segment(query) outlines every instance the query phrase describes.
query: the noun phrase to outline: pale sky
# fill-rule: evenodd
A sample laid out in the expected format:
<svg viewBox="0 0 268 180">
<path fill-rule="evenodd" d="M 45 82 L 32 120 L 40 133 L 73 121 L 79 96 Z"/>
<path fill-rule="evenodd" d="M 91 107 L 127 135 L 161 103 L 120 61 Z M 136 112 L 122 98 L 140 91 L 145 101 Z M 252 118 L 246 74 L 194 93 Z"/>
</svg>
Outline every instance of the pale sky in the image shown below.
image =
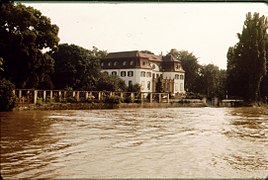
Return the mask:
<svg viewBox="0 0 268 180">
<path fill-rule="evenodd" d="M 180 3 L 103 3 L 98 2 L 60 3 L 22 3 L 28 6 L 32 6 L 42 12 L 42 14 L 50 18 L 52 23 L 58 25 L 60 29 L 59 32 L 60 43 L 74 44 L 91 50 L 93 45 L 102 50 L 106 50 L 110 52 L 137 50 L 148 50 L 158 55 L 162 52 L 165 54 L 173 48 L 180 50 L 186 50 L 193 53 L 197 57 L 200 64 L 207 64 L 212 63 L 218 66 L 222 69 L 226 69 L 227 60 L 226 55 L 229 47 L 234 45 L 238 42 L 237 33 L 241 33 L 246 13 L 249 12 L 258 12 L 262 15 L 268 16 L 268 6 L 264 3 Z"/>
</svg>

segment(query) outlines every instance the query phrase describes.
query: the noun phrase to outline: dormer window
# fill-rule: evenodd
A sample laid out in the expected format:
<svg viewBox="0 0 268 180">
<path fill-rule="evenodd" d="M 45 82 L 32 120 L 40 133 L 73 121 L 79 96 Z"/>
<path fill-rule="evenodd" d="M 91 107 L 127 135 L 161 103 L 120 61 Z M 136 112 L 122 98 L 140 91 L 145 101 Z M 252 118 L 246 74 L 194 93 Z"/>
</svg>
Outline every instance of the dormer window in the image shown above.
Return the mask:
<svg viewBox="0 0 268 180">
<path fill-rule="evenodd" d="M 115 61 L 114 64 L 115 67 L 117 65 L 117 61 Z"/>
<path fill-rule="evenodd" d="M 102 68 L 104 65 L 103 61 L 101 64 Z"/>
<path fill-rule="evenodd" d="M 127 65 L 126 64 L 126 61 L 123 61 L 123 66 Z"/>
<path fill-rule="evenodd" d="M 134 61 L 132 59 L 130 62 L 130 65 L 133 65 L 134 63 Z"/>
<path fill-rule="evenodd" d="M 108 62 L 108 66 L 111 66 L 111 62 Z"/>
</svg>

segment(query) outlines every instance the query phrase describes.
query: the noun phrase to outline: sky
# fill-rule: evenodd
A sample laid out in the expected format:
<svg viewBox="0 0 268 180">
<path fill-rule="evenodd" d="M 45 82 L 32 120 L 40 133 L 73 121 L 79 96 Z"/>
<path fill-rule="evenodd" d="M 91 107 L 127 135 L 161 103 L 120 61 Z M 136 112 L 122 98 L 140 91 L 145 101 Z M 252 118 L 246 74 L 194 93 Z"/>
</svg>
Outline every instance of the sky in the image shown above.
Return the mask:
<svg viewBox="0 0 268 180">
<path fill-rule="evenodd" d="M 106 50 L 109 52 L 113 52 L 139 50 L 148 50 L 157 55 L 166 54 L 173 48 L 180 50 L 186 50 L 193 53 L 198 59 L 199 64 L 203 65 L 212 63 L 216 65 L 221 69 L 226 69 L 227 60 L 226 55 L 229 47 L 234 45 L 238 42 L 237 33 L 241 33 L 247 12 L 257 12 L 268 17 L 268 6 L 264 3 L 207 3 L 127 3 L 116 3 L 92 2 L 66 3 L 47 2 L 45 3 L 38 2 L 36 3 L 22 3 L 40 10 L 42 14 L 50 18 L 52 23 L 57 25 L 60 28 L 59 33 L 60 43 L 74 44 L 90 50 L 94 46 L 101 50 Z"/>
</svg>

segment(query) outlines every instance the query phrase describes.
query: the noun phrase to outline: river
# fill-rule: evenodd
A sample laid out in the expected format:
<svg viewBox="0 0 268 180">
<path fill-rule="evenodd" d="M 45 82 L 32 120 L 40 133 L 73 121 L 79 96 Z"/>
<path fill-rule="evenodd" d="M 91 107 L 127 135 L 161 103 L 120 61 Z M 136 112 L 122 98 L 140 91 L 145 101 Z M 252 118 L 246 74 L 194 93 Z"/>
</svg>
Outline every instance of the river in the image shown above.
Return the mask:
<svg viewBox="0 0 268 180">
<path fill-rule="evenodd" d="M 211 108 L 143 108 L 129 109 L 65 111 L 29 111 L 1 112 L 1 174 L 3 178 L 50 178 L 54 179 L 71 178 L 264 178 L 268 176 L 268 108 Z"/>
</svg>

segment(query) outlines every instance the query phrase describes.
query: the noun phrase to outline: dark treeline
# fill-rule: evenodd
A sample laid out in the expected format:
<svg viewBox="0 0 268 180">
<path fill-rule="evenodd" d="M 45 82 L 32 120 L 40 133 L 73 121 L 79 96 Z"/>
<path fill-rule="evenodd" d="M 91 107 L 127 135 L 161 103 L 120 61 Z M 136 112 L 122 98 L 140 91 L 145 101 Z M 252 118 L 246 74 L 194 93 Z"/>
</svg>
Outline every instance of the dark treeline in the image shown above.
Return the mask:
<svg viewBox="0 0 268 180">
<path fill-rule="evenodd" d="M 108 52 L 99 50 L 95 47 L 90 50 L 75 45 L 59 44 L 58 31 L 59 33 L 59 27 L 51 22 L 49 18 L 42 15 L 40 11 L 31 7 L 27 7 L 19 3 L 0 3 L 0 61 L 1 79 L 4 78 L 12 82 L 16 88 L 58 89 L 71 88 L 78 90 L 99 90 L 118 91 L 137 90 L 137 84 L 127 88 L 119 77 L 108 76 L 100 72 L 100 58 L 106 56 Z"/>
<path fill-rule="evenodd" d="M 230 96 L 244 99 L 250 102 L 267 101 L 268 93 L 268 76 L 267 72 L 268 68 L 268 33 L 267 35 L 268 22 L 267 17 L 261 16 L 257 13 L 252 14 L 247 12 L 246 19 L 244 22 L 242 33 L 238 33 L 239 42 L 234 45 L 235 46 L 229 48 L 227 55 L 227 88 Z"/>
<path fill-rule="evenodd" d="M 8 85 L 7 80 L 14 84 L 16 88 L 60 89 L 71 88 L 78 90 L 96 90 L 119 91 L 139 91 L 139 85 L 126 86 L 123 80 L 116 76 L 111 76 L 101 72 L 100 59 L 107 55 L 107 51 L 101 50 L 95 47 L 88 49 L 71 44 L 59 44 L 59 36 L 58 38 L 59 27 L 51 22 L 49 18 L 45 16 L 38 10 L 19 3 L 0 3 L 0 77 L 2 85 Z M 229 49 L 227 55 L 227 70 L 222 70 L 212 64 L 204 65 L 200 65 L 195 55 L 184 50 L 180 51 L 172 49 L 168 53 L 180 60 L 185 71 L 185 86 L 188 96 L 200 97 L 204 96 L 209 97 L 218 97 L 223 99 L 228 95 L 232 98 L 241 98 L 251 102 L 254 101 L 266 100 L 268 95 L 268 77 L 267 73 L 268 67 L 268 52 L 267 17 L 261 16 L 257 13 L 247 13 L 243 28 L 242 33 L 238 35 L 239 42 Z"/>
<path fill-rule="evenodd" d="M 219 69 L 219 67 L 215 65 L 211 64 L 205 65 L 200 65 L 196 56 L 189 52 L 184 50 L 179 51 L 175 49 L 171 49 L 169 53 L 167 54 L 171 54 L 175 57 L 180 60 L 185 71 L 185 88 L 188 94 L 188 97 L 196 98 L 207 97 L 207 98 L 218 97 L 222 99 L 224 99 L 226 95 L 226 70 Z"/>
</svg>

